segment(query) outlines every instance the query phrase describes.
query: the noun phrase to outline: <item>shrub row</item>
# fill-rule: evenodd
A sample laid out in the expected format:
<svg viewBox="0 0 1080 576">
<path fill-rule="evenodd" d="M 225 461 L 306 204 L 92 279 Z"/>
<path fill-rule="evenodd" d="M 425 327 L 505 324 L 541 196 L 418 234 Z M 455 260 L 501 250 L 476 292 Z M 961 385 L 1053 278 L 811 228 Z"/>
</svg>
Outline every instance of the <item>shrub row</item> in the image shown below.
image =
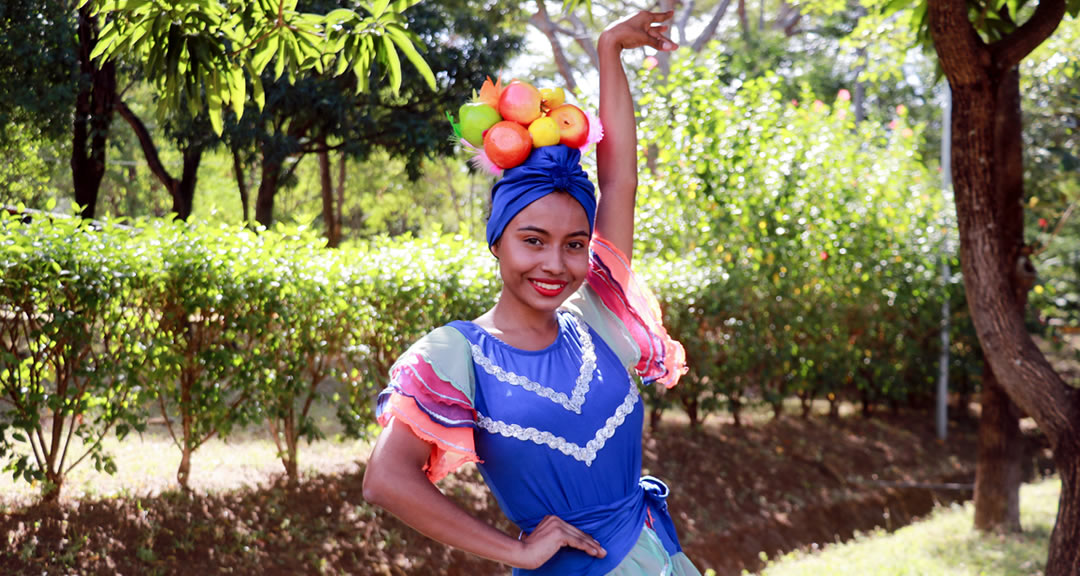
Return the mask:
<svg viewBox="0 0 1080 576">
<path fill-rule="evenodd" d="M 227 436 L 235 427 L 258 423 L 268 427 L 290 480 L 296 482 L 298 442 L 321 436 L 310 411 L 314 403 L 333 399 L 348 434 L 365 436 L 373 425 L 372 400 L 397 355 L 428 328 L 458 317 L 476 317 L 495 297 L 494 267 L 458 238 L 446 236 L 419 240 L 385 240 L 346 250 L 325 250 L 316 234 L 302 227 L 282 227 L 257 234 L 246 229 L 153 221 L 126 227 L 111 222 L 92 226 L 68 219 L 22 221 L 8 216 L 0 222 L 0 457 L 14 477 L 43 482 L 46 497 L 57 497 L 66 473 L 89 457 L 98 469 L 112 472 L 116 466 L 102 447 L 104 436 L 144 429 L 149 418 L 160 415 L 181 454 L 178 483 L 188 485 L 191 454 L 210 438 Z"/>
<path fill-rule="evenodd" d="M 257 234 L 242 228 L 153 221 L 124 226 L 114 223 L 91 225 L 68 219 L 22 221 L 8 216 L 0 222 L 0 458 L 16 477 L 44 483 L 47 498 L 58 495 L 66 473 L 85 460 L 110 473 L 116 467 L 100 443 L 110 432 L 122 437 L 160 416 L 181 453 L 178 483 L 188 485 L 191 454 L 210 438 L 228 436 L 235 427 L 260 423 L 270 431 L 289 479 L 296 482 L 299 441 L 322 436 L 309 411 L 316 402 L 333 402 L 348 435 L 363 436 L 373 431 L 373 401 L 397 355 L 429 329 L 456 318 L 475 318 L 494 302 L 498 287 L 494 262 L 481 244 L 449 236 L 385 240 L 328 251 L 310 229 L 283 226 Z M 655 413 L 678 401 L 696 422 L 725 407 L 737 416 L 748 405 L 768 403 L 778 415 L 785 397 L 863 398 L 865 404 L 926 396 L 933 386 L 941 292 L 933 274 L 909 275 L 905 285 L 808 297 L 783 306 L 749 274 L 733 274 L 708 257 L 674 261 L 651 260 L 642 273 L 658 291 L 670 331 L 686 345 L 692 370 L 674 394 L 648 393 Z M 965 323 L 954 320 L 958 371 L 974 356 L 963 352 Z"/>
</svg>

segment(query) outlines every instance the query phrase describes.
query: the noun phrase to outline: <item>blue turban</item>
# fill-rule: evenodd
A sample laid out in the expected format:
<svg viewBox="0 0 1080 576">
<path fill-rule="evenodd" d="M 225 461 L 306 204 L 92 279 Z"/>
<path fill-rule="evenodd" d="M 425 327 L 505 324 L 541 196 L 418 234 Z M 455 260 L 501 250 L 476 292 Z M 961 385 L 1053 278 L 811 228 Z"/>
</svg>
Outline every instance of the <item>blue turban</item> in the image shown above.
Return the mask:
<svg viewBox="0 0 1080 576">
<path fill-rule="evenodd" d="M 580 165 L 580 151 L 560 144 L 534 149 L 521 165 L 505 170 L 504 175 L 493 187 L 491 213 L 487 226 L 487 239 L 490 247 L 499 240 L 510 221 L 529 204 L 553 192 L 562 191 L 568 193 L 582 205 L 588 217 L 591 235 L 593 228 L 597 204 L 594 186 Z"/>
</svg>

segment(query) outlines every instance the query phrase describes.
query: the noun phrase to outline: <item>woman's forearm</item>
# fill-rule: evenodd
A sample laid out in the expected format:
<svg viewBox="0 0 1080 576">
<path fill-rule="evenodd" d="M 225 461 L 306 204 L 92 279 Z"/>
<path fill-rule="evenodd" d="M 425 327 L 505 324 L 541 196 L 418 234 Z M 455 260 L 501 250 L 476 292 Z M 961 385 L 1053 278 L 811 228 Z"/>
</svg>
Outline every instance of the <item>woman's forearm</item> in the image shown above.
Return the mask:
<svg viewBox="0 0 1080 576">
<path fill-rule="evenodd" d="M 632 253 L 634 208 L 637 180 L 637 142 L 634 106 L 621 58 L 622 47 L 618 40 L 605 33 L 600 36 L 598 44 L 600 92 L 599 113 L 605 131 L 604 138 L 597 144 L 597 173 L 599 188 L 602 196 L 597 215 L 596 230 L 629 257 Z"/>
<path fill-rule="evenodd" d="M 380 506 L 414 529 L 435 540 L 478 556 L 509 565 L 516 565 L 522 553 L 522 543 L 471 515 L 439 491 L 427 478 L 410 454 L 426 457 L 428 445 L 404 429 L 394 430 L 395 421 L 380 437 L 368 465 L 364 480 L 364 498 L 370 503 Z"/>
</svg>

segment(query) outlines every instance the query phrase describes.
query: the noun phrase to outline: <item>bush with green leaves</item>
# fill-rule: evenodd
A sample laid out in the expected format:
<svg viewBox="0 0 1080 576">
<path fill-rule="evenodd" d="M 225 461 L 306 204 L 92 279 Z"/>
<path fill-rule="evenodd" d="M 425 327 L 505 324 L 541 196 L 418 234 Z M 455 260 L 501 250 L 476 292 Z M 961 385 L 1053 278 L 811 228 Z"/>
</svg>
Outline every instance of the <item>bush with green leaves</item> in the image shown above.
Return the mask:
<svg viewBox="0 0 1080 576">
<path fill-rule="evenodd" d="M 157 330 L 157 319 L 144 298 L 148 285 L 148 252 L 130 241 L 131 231 L 111 223 L 92 225 L 72 219 L 21 218 L 5 214 L 0 217 L 0 459 L 5 460 L 5 470 L 29 482 L 42 482 L 45 499 L 58 498 L 67 474 L 89 457 L 96 469 L 111 472 L 116 468 L 111 457 L 102 450 L 102 440 L 112 430 L 120 437 L 145 426 L 142 405 L 149 337 Z"/>
<path fill-rule="evenodd" d="M 191 454 L 210 438 L 228 435 L 235 425 L 252 423 L 261 415 L 253 399 L 259 379 L 269 367 L 272 359 L 267 351 L 272 329 L 271 314 L 280 286 L 279 271 L 268 267 L 256 233 L 239 227 L 214 227 L 175 222 L 154 221 L 141 230 L 137 241 L 149 247 L 152 257 L 145 273 L 152 279 L 143 297 L 159 317 L 157 329 L 147 343 L 151 356 L 149 377 L 156 396 L 157 404 L 169 432 L 182 455 L 176 478 L 181 486 L 188 486 Z"/>
<path fill-rule="evenodd" d="M 642 232 L 638 237 L 639 255 L 678 262 L 653 282 L 667 295 L 667 310 L 690 353 L 725 362 L 731 367 L 692 366 L 682 402 L 693 418 L 699 401 L 711 406 L 727 405 L 736 416 L 746 400 L 765 403 L 779 416 L 786 398 L 798 395 L 807 410 L 813 398 L 827 397 L 835 408 L 840 398 L 860 399 L 867 410 L 881 402 L 895 402 L 923 394 L 935 376 L 944 289 L 956 293 L 956 278 L 941 280 L 940 259 L 954 257 L 943 241 L 951 222 L 938 181 L 917 152 L 918 125 L 908 125 L 904 107 L 890 124 L 855 123 L 848 92 L 841 92 L 831 107 L 806 91 L 796 100 L 783 99 L 779 77 L 771 75 L 724 84 L 706 63 L 711 53 L 674 63 L 668 79 L 646 92 L 642 106 L 643 145 L 656 145 L 655 167 L 642 177 Z M 702 269 L 716 268 L 706 283 L 697 279 Z M 684 318 L 690 308 L 700 313 Z"/>
<path fill-rule="evenodd" d="M 444 235 L 418 238 L 380 238 L 368 244 L 357 245 L 348 250 L 348 277 L 343 281 L 364 303 L 363 317 L 364 327 L 356 344 L 362 351 L 348 381 L 347 402 L 339 405 L 339 413 L 348 433 L 362 436 L 373 424 L 373 394 L 387 384 L 390 367 L 405 350 L 428 331 L 453 320 L 475 318 L 493 305 L 497 297 L 499 287 L 495 262 L 483 244 L 457 236 Z"/>
</svg>

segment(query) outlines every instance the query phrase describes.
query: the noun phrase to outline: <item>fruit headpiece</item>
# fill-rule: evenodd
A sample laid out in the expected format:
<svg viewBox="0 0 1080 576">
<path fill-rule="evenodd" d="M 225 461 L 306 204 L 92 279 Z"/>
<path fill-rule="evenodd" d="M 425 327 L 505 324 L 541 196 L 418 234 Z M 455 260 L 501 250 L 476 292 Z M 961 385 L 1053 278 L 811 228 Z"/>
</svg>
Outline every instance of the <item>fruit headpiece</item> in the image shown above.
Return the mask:
<svg viewBox="0 0 1080 576">
<path fill-rule="evenodd" d="M 516 80 L 505 86 L 488 78 L 474 99 L 460 107 L 458 123 L 448 114 L 456 136 L 464 147 L 474 152 L 471 163 L 503 177 L 493 186 L 491 212 L 487 227 L 488 246 L 496 243 L 513 217 L 532 202 L 555 191 L 565 191 L 581 204 L 589 221 L 591 235 L 597 205 L 594 186 L 580 164 L 581 154 L 603 138 L 603 130 L 598 118 L 565 101 L 563 88 L 538 90 L 530 84 Z"/>
<path fill-rule="evenodd" d="M 457 122 L 448 114 L 456 136 L 465 147 L 474 153 L 473 164 L 501 176 L 502 171 L 522 164 L 534 149 L 560 144 L 583 151 L 603 138 L 603 130 L 598 118 L 571 104 L 566 103 L 563 88 L 546 88 L 540 91 L 528 83 L 516 80 L 504 86 L 500 79 L 493 82 L 489 77 L 473 100 L 461 106 Z"/>
</svg>

